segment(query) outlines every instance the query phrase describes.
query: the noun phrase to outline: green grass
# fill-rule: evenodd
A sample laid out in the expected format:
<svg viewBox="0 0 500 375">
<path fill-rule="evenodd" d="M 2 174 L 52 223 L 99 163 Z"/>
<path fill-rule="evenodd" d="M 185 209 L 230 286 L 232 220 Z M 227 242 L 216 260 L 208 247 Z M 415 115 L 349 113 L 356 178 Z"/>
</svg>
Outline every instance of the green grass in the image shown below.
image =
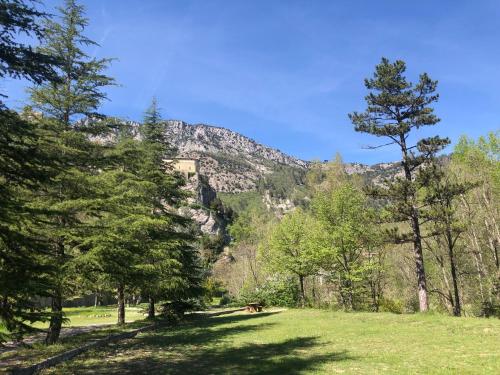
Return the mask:
<svg viewBox="0 0 500 375">
<path fill-rule="evenodd" d="M 142 308 L 136 307 L 126 308 L 126 320 L 129 324 L 122 327 L 116 325 L 117 317 L 116 306 L 104 306 L 95 308 L 91 307 L 67 308 L 64 309 L 66 316 L 69 320 L 63 325 L 66 327 L 87 327 L 93 325 L 106 325 L 90 332 L 80 333 L 70 337 L 62 338 L 56 345 L 46 346 L 41 343 L 35 343 L 28 347 L 21 347 L 14 350 L 3 352 L 0 351 L 0 372 L 2 372 L 2 367 L 25 366 L 39 361 L 61 352 L 80 346 L 92 340 L 105 337 L 110 334 L 116 333 L 133 329 L 145 324 L 151 324 L 144 320 Z M 34 327 L 42 329 L 47 327 L 47 323 L 36 323 Z"/>
<path fill-rule="evenodd" d="M 61 374 L 121 374 L 128 373 L 173 374 L 338 374 L 500 374 L 500 321 L 475 318 L 455 318 L 438 315 L 395 315 L 387 313 L 345 313 L 311 309 L 268 312 L 256 314 L 236 313 L 207 318 L 197 318 L 176 327 L 165 327 L 89 353 L 45 372 Z"/>
<path fill-rule="evenodd" d="M 67 319 L 69 319 L 62 325 L 65 327 L 72 327 L 107 324 L 115 324 L 117 321 L 117 310 L 116 306 L 101 306 L 97 307 L 82 307 L 64 308 L 63 310 Z M 126 321 L 131 322 L 145 318 L 143 314 L 144 307 L 132 307 L 126 308 Z M 38 322 L 32 326 L 42 329 L 48 327 L 48 322 L 43 323 Z M 8 333 L 2 322 L 0 322 L 0 333 Z"/>
<path fill-rule="evenodd" d="M 78 326 L 98 325 L 103 324 L 113 324 L 117 322 L 117 310 L 116 306 L 101 306 L 97 307 L 86 307 L 64 308 L 63 310 L 68 320 L 63 326 L 69 327 Z M 126 322 L 132 322 L 144 318 L 143 313 L 143 309 L 140 307 L 130 307 L 126 309 Z M 48 327 L 48 323 L 39 323 L 34 326 L 40 328 Z"/>
</svg>

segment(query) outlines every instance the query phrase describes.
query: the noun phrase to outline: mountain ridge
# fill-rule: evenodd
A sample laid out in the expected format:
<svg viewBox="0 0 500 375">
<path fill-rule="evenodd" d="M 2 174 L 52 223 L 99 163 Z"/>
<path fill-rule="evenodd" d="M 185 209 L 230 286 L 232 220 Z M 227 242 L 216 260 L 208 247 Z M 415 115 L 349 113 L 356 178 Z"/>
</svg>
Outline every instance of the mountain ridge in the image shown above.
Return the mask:
<svg viewBox="0 0 500 375">
<path fill-rule="evenodd" d="M 307 169 L 310 163 L 287 154 L 277 149 L 262 144 L 233 130 L 218 126 L 203 124 L 192 124 L 179 120 L 166 120 L 166 135 L 171 144 L 177 151 L 177 157 L 200 159 L 200 173 L 208 177 L 211 186 L 218 192 L 241 192 L 255 190 L 261 178 L 266 175 L 271 174 L 280 165 L 303 170 Z"/>
</svg>

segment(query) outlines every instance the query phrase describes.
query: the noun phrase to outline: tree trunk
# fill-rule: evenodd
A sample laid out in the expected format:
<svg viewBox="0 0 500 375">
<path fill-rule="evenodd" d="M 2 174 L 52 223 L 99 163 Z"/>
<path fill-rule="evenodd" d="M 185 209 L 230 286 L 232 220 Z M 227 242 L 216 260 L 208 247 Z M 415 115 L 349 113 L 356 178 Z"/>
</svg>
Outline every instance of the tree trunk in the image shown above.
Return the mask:
<svg viewBox="0 0 500 375">
<path fill-rule="evenodd" d="M 407 193 L 406 198 L 411 201 L 411 223 L 413 234 L 413 247 L 416 265 L 416 272 L 418 289 L 419 307 L 420 312 L 427 312 L 429 307 L 428 298 L 427 287 L 423 256 L 422 243 L 422 239 L 420 230 L 419 215 L 417 208 L 415 206 L 415 197 L 413 193 L 409 197 Z M 403 157 L 403 161 L 402 163 L 405 174 L 405 178 L 410 184 L 412 181 L 412 175 L 409 163 L 408 162 L 408 151 L 404 134 L 400 134 L 400 144 Z"/>
<path fill-rule="evenodd" d="M 448 255 L 449 253 L 450 268 L 452 279 L 454 295 L 453 312 L 453 316 L 461 316 L 461 306 L 459 292 L 458 282 L 457 278 L 453 247 L 453 241 L 452 236 L 450 230 L 447 231 Z"/>
<path fill-rule="evenodd" d="M 412 218 L 412 222 L 414 230 L 415 235 L 414 240 L 414 250 L 416 266 L 416 271 L 418 287 L 419 307 L 420 312 L 424 312 L 428 311 L 429 306 L 428 299 L 427 287 L 423 256 L 422 246 L 421 239 L 418 217 Z"/>
<path fill-rule="evenodd" d="M 117 301 L 118 307 L 118 324 L 122 325 L 125 324 L 125 303 L 124 292 L 124 288 L 123 284 L 119 284 L 117 292 L 117 297 L 118 303 Z"/>
<path fill-rule="evenodd" d="M 56 295 L 51 298 L 51 311 L 52 315 L 50 321 L 49 326 L 45 340 L 45 344 L 50 345 L 54 344 L 59 340 L 60 333 L 62 326 L 63 315 L 62 310 L 62 297 L 59 289 L 56 293 Z"/>
<path fill-rule="evenodd" d="M 62 305 L 63 298 L 62 297 L 62 288 L 61 281 L 59 281 L 54 292 L 54 294 L 51 299 L 51 311 L 52 315 L 50 321 L 49 326 L 45 340 L 46 345 L 50 345 L 55 344 L 59 338 L 62 325 L 63 318 Z M 65 252 L 64 251 L 64 245 L 61 239 L 56 244 L 56 262 L 62 265 L 64 261 Z"/>
<path fill-rule="evenodd" d="M 318 307 L 316 295 L 315 284 L 315 278 L 313 275 L 312 280 L 312 288 L 311 292 L 312 296 L 313 306 Z"/>
<path fill-rule="evenodd" d="M 149 297 L 148 312 L 148 319 L 154 319 L 155 317 L 155 299 L 151 296 Z"/>
<path fill-rule="evenodd" d="M 304 280 L 304 276 L 299 275 L 300 294 L 300 305 L 303 309 L 305 306 L 305 297 Z"/>
<path fill-rule="evenodd" d="M 377 295 L 377 286 L 375 282 L 376 281 L 370 280 L 369 283 L 370 287 L 370 291 L 372 303 L 372 311 L 377 312 L 379 312 L 379 303 Z"/>
</svg>

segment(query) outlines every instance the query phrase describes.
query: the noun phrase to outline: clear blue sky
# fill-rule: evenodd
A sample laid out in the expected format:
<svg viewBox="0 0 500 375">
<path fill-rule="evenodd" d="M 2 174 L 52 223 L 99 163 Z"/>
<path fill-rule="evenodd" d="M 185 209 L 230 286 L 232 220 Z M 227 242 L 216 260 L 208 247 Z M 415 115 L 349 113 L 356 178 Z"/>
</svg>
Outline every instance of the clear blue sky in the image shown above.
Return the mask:
<svg viewBox="0 0 500 375">
<path fill-rule="evenodd" d="M 338 150 L 346 160 L 370 163 L 395 160 L 399 154 L 393 149 L 365 150 L 362 145 L 377 144 L 377 139 L 354 132 L 346 114 L 365 108 L 363 79 L 370 75 L 382 56 L 392 59 L 401 58 L 407 62 L 409 77 L 413 80 L 423 71 L 439 81 L 440 102 L 435 107 L 442 122 L 422 135 L 438 133 L 455 141 L 464 133 L 475 137 L 500 128 L 500 3 L 496 1 L 388 1 L 301 1 L 129 0 L 84 0 L 90 22 L 87 34 L 102 45 L 91 53 L 101 57 L 117 57 L 109 72 L 123 86 L 109 89 L 110 101 L 105 103 L 102 112 L 139 121 L 153 94 L 158 97 L 165 118 L 179 119 L 192 123 L 204 123 L 226 127 L 303 159 L 330 159 Z M 0 84 L 10 97 L 9 105 L 20 107 L 26 98 L 21 83 L 9 81 Z M 59 1 L 46 0 L 48 10 Z"/>
</svg>

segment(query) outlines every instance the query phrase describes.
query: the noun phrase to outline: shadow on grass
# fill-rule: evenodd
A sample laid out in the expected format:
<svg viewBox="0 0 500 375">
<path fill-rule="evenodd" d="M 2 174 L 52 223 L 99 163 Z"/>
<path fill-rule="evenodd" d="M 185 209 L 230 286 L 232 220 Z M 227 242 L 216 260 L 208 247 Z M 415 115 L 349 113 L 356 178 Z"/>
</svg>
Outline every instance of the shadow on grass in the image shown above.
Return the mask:
<svg viewBox="0 0 500 375">
<path fill-rule="evenodd" d="M 346 352 L 322 352 L 318 355 L 318 348 L 321 344 L 316 337 L 297 337 L 280 342 L 266 343 L 244 343 L 236 346 L 229 336 L 264 330 L 272 326 L 276 323 L 259 323 L 260 318 L 277 313 L 263 313 L 252 315 L 237 315 L 195 320 L 174 328 L 166 328 L 154 333 L 141 336 L 127 342 L 109 346 L 104 353 L 96 353 L 98 358 L 91 355 L 86 359 L 78 360 L 59 369 L 56 373 L 98 374 L 198 374 L 283 374 L 296 375 L 308 370 L 312 371 L 327 363 L 351 359 Z M 225 324 L 233 324 L 229 326 L 221 326 Z"/>
</svg>

